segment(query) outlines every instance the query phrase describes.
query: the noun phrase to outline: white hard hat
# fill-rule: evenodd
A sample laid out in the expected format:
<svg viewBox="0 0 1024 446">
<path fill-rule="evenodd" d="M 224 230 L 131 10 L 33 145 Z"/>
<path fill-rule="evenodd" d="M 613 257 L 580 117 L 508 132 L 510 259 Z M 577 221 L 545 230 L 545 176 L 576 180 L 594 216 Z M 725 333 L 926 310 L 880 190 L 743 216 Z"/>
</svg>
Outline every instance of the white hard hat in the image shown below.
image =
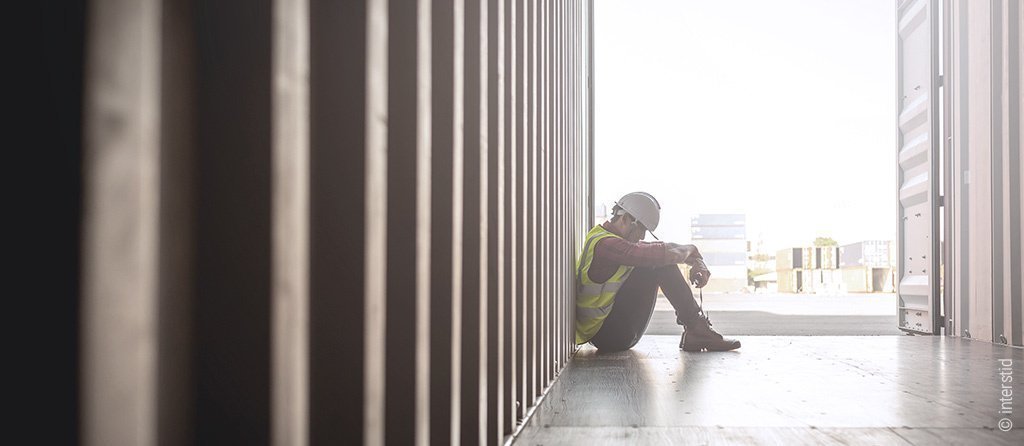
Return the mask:
<svg viewBox="0 0 1024 446">
<path fill-rule="evenodd" d="M 656 199 L 650 194 L 645 192 L 633 192 L 625 195 L 619 200 L 615 204 L 620 210 L 616 212 L 616 215 L 627 213 L 632 216 L 639 222 L 645 226 L 652 236 L 660 221 L 660 205 Z"/>
</svg>

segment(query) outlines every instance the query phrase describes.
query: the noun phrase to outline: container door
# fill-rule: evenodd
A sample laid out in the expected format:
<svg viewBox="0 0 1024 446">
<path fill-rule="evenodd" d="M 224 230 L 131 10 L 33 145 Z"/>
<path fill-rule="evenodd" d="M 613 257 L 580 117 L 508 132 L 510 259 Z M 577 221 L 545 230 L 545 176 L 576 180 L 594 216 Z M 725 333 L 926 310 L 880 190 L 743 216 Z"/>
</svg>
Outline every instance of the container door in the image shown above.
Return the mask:
<svg viewBox="0 0 1024 446">
<path fill-rule="evenodd" d="M 897 283 L 899 328 L 904 331 L 926 334 L 938 334 L 938 290 L 939 214 L 938 203 L 939 156 L 938 59 L 938 0 L 905 0 L 898 4 L 897 29 L 898 185 L 899 217 L 897 248 Z"/>
</svg>

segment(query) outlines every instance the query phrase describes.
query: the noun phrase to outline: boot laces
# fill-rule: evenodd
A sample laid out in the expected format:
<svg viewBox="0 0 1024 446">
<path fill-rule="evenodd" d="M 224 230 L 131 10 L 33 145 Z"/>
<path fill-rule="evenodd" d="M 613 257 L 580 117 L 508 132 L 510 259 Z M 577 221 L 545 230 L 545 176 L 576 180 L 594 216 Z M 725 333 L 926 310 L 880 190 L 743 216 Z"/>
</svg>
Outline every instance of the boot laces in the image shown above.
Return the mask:
<svg viewBox="0 0 1024 446">
<path fill-rule="evenodd" d="M 701 317 L 707 321 L 709 327 L 713 325 L 708 315 L 703 309 L 703 303 L 702 288 L 698 288 L 699 300 L 699 307 L 698 316 Z"/>
</svg>

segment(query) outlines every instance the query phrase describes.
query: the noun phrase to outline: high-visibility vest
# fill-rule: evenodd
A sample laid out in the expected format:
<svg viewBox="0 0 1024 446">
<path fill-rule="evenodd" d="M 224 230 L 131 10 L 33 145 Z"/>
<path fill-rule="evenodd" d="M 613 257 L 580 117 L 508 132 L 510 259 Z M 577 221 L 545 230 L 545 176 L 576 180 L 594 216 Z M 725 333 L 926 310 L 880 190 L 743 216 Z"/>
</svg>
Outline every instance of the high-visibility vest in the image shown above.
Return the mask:
<svg viewBox="0 0 1024 446">
<path fill-rule="evenodd" d="M 584 248 L 576 266 L 576 310 L 575 339 L 577 344 L 587 343 L 600 329 L 612 308 L 615 296 L 622 284 L 633 270 L 632 266 L 620 265 L 612 277 L 602 283 L 596 283 L 589 278 L 589 270 L 593 260 L 596 245 L 600 240 L 610 237 L 622 238 L 617 235 L 605 229 L 600 224 L 591 229 L 588 233 Z"/>
</svg>

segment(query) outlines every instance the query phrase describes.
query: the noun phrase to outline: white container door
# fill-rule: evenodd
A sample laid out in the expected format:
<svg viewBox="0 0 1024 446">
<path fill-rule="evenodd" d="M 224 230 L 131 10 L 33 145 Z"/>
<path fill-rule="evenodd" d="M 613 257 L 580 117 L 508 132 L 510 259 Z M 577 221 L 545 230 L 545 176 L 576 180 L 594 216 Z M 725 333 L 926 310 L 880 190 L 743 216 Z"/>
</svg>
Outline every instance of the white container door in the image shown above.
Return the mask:
<svg viewBox="0 0 1024 446">
<path fill-rule="evenodd" d="M 905 331 L 927 334 L 938 334 L 939 221 L 940 213 L 937 207 L 939 179 L 939 127 L 938 0 L 904 0 L 898 4 L 897 34 L 898 180 L 899 213 L 897 281 L 899 328 Z"/>
</svg>

